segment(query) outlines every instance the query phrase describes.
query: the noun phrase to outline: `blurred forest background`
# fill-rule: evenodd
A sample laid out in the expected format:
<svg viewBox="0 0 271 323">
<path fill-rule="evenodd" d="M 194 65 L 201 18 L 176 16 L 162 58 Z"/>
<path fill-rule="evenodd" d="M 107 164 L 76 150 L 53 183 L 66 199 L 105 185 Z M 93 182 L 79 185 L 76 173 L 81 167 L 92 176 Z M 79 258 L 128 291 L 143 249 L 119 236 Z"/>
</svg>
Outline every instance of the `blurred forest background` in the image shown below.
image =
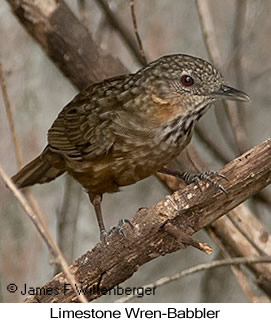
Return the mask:
<svg viewBox="0 0 271 323">
<path fill-rule="evenodd" d="M 208 164 L 210 169 L 216 170 L 241 153 L 271 136 L 271 76 L 271 19 L 271 1 L 237 0 L 220 1 L 208 0 L 214 26 L 214 32 L 221 56 L 220 68 L 229 84 L 249 94 L 253 102 L 237 107 L 244 135 L 237 145 L 227 114 L 221 106 L 210 110 L 200 122 L 197 133 L 192 141 L 202 157 Z M 13 14 L 6 0 L 0 2 L 0 58 L 10 100 L 17 134 L 25 163 L 38 155 L 45 146 L 47 131 L 64 105 L 69 102 L 78 91 L 46 55 L 37 42 L 33 40 Z M 48 250 L 34 227 L 9 190 L 0 184 L 0 302 L 21 302 L 25 298 L 18 293 L 9 294 L 5 287 L 10 283 L 16 283 L 20 289 L 25 283 L 31 286 L 41 286 L 53 277 L 56 268 L 49 263 L 50 257 Z M 178 0 L 137 0 L 135 4 L 138 28 L 148 61 L 173 53 L 185 53 L 210 60 L 205 44 L 196 1 Z M 63 176 L 50 184 L 34 186 L 32 190 L 46 218 L 50 230 L 58 241 L 69 263 L 94 246 L 100 240 L 94 211 L 84 191 L 67 177 Z M 155 296 L 148 296 L 134 301 L 152 302 L 245 302 L 250 300 L 237 283 L 230 267 L 214 269 L 189 276 L 158 289 Z M 119 59 L 129 71 L 134 72 L 142 66 L 110 22 L 97 0 L 80 1 L 70 0 L 65 2 L 78 18 L 86 25 L 97 44 L 106 52 Z M 149 207 L 163 198 L 169 192 L 157 178 L 153 177 L 123 189 L 121 193 L 104 196 L 102 207 L 107 228 L 117 224 L 119 219 L 133 216 L 139 207 Z M 140 286 L 198 264 L 221 258 L 220 250 L 203 230 L 196 237 L 214 247 L 213 255 L 208 256 L 190 247 L 182 251 L 153 260 L 139 269 L 123 286 Z M 17 170 L 16 158 L 4 103 L 0 95 L 0 164 L 11 177 Z M 265 190 L 265 198 L 245 202 L 259 218 L 270 232 L 271 226 L 270 188 Z M 135 40 L 129 4 L 128 0 L 107 1 L 113 13 Z M 254 276 L 250 273 L 246 273 L 251 280 L 253 293 L 260 298 L 265 294 L 253 284 Z M 117 296 L 104 296 L 96 301 L 103 302 L 117 300 Z M 59 235 L 60 227 L 64 220 L 66 228 Z M 212 142 L 207 145 L 206 139 Z"/>
</svg>

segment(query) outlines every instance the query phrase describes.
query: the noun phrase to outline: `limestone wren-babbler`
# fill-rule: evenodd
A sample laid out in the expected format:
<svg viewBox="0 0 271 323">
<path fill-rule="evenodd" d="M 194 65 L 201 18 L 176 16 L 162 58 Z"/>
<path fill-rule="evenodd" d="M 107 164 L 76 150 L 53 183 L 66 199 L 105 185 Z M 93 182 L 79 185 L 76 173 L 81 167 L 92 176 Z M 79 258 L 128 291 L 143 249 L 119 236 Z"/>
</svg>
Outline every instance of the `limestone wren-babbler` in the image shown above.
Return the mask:
<svg viewBox="0 0 271 323">
<path fill-rule="evenodd" d="M 221 99 L 240 101 L 248 101 L 249 97 L 245 93 L 225 85 L 223 77 L 219 70 L 205 60 L 187 55 L 177 54 L 162 57 L 152 62 L 135 73 L 117 76 L 89 86 L 81 92 L 69 103 L 61 111 L 48 132 L 48 144 L 40 155 L 28 164 L 12 178 L 16 185 L 21 188 L 38 183 L 46 183 L 65 173 L 69 174 L 85 188 L 94 207 L 102 238 L 106 235 L 101 210 L 101 200 L 104 193 L 118 192 L 121 186 L 130 185 L 153 174 L 158 171 L 170 174 L 177 175 L 164 167 L 182 151 L 190 141 L 195 124 L 214 102 Z M 200 176 L 190 175 L 184 172 L 178 175 L 188 184 L 194 181 L 208 179 L 208 175 L 218 175 L 214 171 Z"/>
</svg>

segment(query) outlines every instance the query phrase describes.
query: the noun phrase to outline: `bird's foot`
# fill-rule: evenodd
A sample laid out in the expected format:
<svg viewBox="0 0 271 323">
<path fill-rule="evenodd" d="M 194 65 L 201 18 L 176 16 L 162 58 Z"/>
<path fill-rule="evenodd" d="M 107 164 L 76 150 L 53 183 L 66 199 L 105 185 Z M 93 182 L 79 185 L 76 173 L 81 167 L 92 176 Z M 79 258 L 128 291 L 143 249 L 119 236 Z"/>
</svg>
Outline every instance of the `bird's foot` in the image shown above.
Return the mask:
<svg viewBox="0 0 271 323">
<path fill-rule="evenodd" d="M 126 235 L 125 231 L 123 227 L 126 224 L 128 224 L 132 230 L 134 227 L 130 220 L 126 219 L 121 219 L 118 224 L 117 226 L 113 226 L 107 233 L 105 230 L 102 232 L 101 233 L 101 239 L 102 241 L 106 241 L 107 237 L 114 233 L 116 233 L 122 235 L 124 237 L 126 237 Z"/>
<path fill-rule="evenodd" d="M 216 187 L 216 188 L 220 190 L 225 194 L 227 194 L 227 192 L 223 186 L 211 177 L 219 177 L 224 179 L 227 180 L 227 178 L 222 174 L 215 171 L 207 171 L 199 174 L 193 174 L 186 172 L 180 174 L 182 175 L 181 177 L 187 185 L 194 183 L 197 185 L 201 192 L 202 190 L 202 189 L 200 185 L 200 181 L 208 182 L 209 183 Z"/>
<path fill-rule="evenodd" d="M 183 172 L 171 170 L 166 168 L 162 168 L 159 172 L 165 174 L 174 176 L 182 180 L 188 185 L 194 183 L 198 186 L 201 192 L 203 190 L 202 189 L 200 185 L 200 181 L 204 181 L 209 183 L 213 185 L 218 189 L 227 194 L 227 192 L 222 185 L 212 178 L 213 177 L 219 177 L 224 179 L 227 180 L 227 178 L 222 174 L 215 171 L 209 171 L 203 172 L 199 174 L 192 174 L 187 172 Z"/>
<path fill-rule="evenodd" d="M 108 237 L 108 232 L 105 230 L 101 230 L 100 233 L 100 241 L 105 242 L 107 237 Z"/>
</svg>

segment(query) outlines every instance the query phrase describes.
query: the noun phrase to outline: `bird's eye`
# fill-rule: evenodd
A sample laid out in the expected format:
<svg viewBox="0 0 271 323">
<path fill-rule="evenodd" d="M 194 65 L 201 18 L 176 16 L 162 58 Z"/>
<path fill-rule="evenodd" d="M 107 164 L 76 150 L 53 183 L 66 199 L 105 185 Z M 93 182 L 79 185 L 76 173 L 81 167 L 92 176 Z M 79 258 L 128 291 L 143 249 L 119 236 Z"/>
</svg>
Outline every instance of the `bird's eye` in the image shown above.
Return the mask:
<svg viewBox="0 0 271 323">
<path fill-rule="evenodd" d="M 193 86 L 194 84 L 194 79 L 189 75 L 182 75 L 180 80 L 183 85 L 187 87 Z"/>
</svg>

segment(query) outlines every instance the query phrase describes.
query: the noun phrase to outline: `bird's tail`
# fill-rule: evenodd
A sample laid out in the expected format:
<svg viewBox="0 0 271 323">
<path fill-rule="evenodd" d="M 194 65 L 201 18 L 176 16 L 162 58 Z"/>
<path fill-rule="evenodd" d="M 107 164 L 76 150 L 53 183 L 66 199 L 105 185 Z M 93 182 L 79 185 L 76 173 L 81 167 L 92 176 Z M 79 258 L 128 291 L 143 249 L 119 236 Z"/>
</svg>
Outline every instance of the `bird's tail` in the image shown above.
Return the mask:
<svg viewBox="0 0 271 323">
<path fill-rule="evenodd" d="M 21 188 L 33 185 L 39 183 L 39 184 L 46 183 L 51 181 L 62 174 L 66 171 L 59 168 L 57 168 L 50 162 L 50 158 L 47 157 L 50 153 L 46 147 L 45 150 L 37 157 L 20 170 L 19 172 L 12 177 L 13 182 L 15 183 L 18 188 Z"/>
</svg>

